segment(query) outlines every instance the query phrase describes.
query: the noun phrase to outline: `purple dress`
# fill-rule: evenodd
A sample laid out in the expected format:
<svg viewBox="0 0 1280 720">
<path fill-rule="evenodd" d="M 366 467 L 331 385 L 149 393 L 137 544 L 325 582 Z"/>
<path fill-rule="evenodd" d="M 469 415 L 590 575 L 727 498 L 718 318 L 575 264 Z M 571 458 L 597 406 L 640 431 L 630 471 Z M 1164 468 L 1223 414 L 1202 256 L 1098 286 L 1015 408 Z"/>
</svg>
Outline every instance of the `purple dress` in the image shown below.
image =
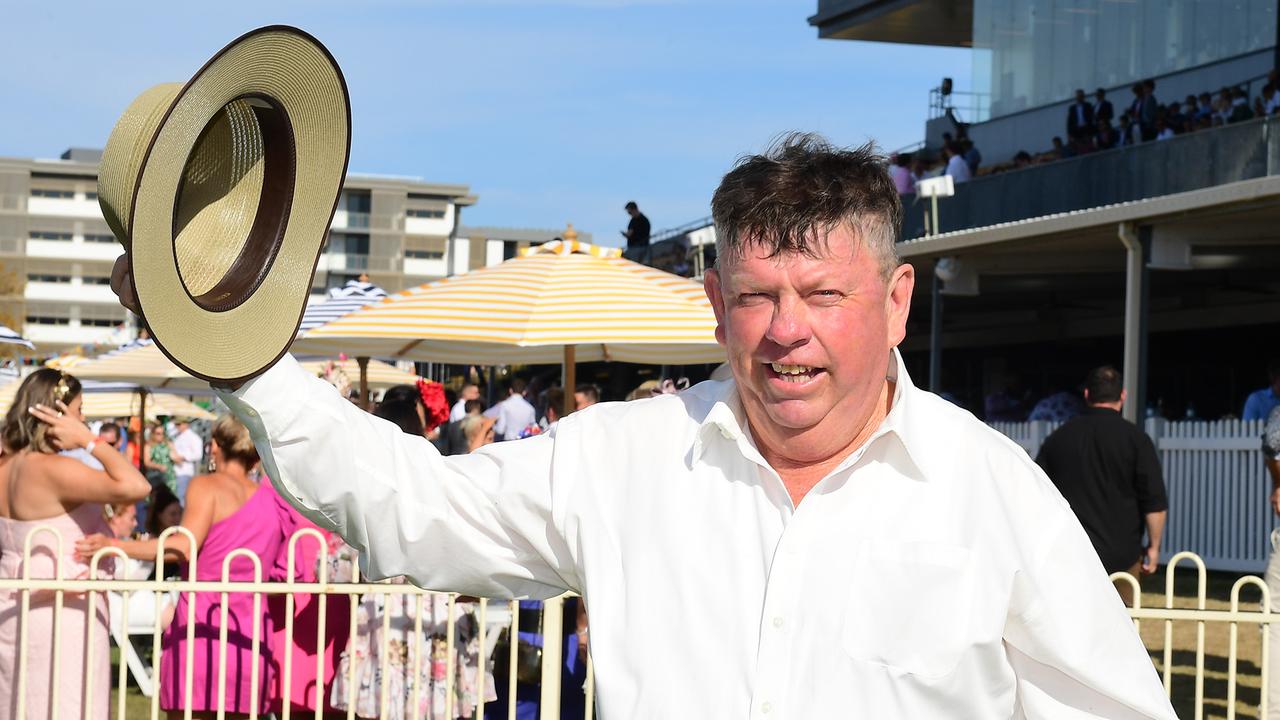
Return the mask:
<svg viewBox="0 0 1280 720">
<path fill-rule="evenodd" d="M 228 626 L 226 656 L 226 713 L 249 713 L 254 704 L 261 715 L 268 710 L 268 694 L 277 668 L 271 653 L 272 624 L 266 596 L 259 596 L 258 613 L 254 612 L 254 594 L 241 592 L 228 594 Z M 201 581 L 221 581 L 224 558 L 238 548 L 249 549 L 259 557 L 263 581 L 270 579 L 273 568 L 286 545 L 284 516 L 288 509 L 265 478 L 254 493 L 233 515 L 212 524 L 197 557 L 197 579 Z M 193 647 L 191 707 L 194 712 L 218 710 L 221 613 L 221 593 L 195 593 L 195 637 Z M 185 709 L 185 678 L 187 643 L 188 593 L 180 593 L 173 621 L 163 636 L 159 686 L 161 707 L 166 710 Z M 244 556 L 231 561 L 230 581 L 253 581 L 254 563 Z M 252 671 L 255 661 L 259 671 L 256 697 L 251 691 Z M 256 658 L 252 651 L 255 616 L 257 620 L 258 652 Z"/>
</svg>

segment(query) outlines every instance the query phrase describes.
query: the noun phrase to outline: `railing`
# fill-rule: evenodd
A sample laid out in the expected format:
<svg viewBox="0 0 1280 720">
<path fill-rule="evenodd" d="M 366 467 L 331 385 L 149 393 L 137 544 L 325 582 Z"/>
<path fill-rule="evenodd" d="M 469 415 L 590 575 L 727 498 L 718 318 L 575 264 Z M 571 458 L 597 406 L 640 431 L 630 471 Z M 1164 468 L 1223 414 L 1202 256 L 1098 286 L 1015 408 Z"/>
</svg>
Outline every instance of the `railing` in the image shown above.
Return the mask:
<svg viewBox="0 0 1280 720">
<path fill-rule="evenodd" d="M 939 200 L 939 228 L 942 233 L 1195 190 L 1280 173 L 1280 139 L 1276 132 L 1280 119 L 1272 117 L 1187 133 L 1167 140 L 1147 142 L 1040 165 L 983 176 L 956 185 L 955 196 Z M 903 239 L 922 237 L 929 203 L 915 197 L 908 199 L 903 222 Z"/>
<path fill-rule="evenodd" d="M 983 122 L 990 118 L 990 94 L 972 91 L 948 91 L 945 95 L 941 86 L 930 89 L 929 100 L 929 119 L 936 119 L 944 116 L 950 111 L 957 122 L 969 124 Z"/>
<path fill-rule="evenodd" d="M 1163 543 L 1165 547 L 1185 549 L 1200 554 L 1210 569 L 1240 572 L 1258 572 L 1266 563 L 1270 549 L 1267 539 L 1277 522 L 1268 500 L 1269 482 L 1260 450 L 1264 421 L 1221 420 L 1212 422 L 1147 420 L 1144 429 L 1152 439 L 1160 457 L 1169 503 L 1169 512 Z M 1059 426 L 1055 423 L 1038 421 L 1021 423 L 991 423 L 992 427 L 1014 440 L 1034 458 L 1045 438 Z"/>
<path fill-rule="evenodd" d="M 101 595 L 116 598 L 110 605 L 123 616 L 139 598 L 151 598 L 153 611 L 175 594 L 186 593 L 186 672 L 179 691 L 189 700 L 193 692 L 192 651 L 196 628 L 194 594 L 217 594 L 224 609 L 214 623 L 212 614 L 202 619 L 204 637 L 217 634 L 216 667 L 209 669 L 219 688 L 219 705 L 226 704 L 228 684 L 242 682 L 243 662 L 228 674 L 228 598 L 231 593 L 251 593 L 258 608 L 271 596 L 284 596 L 284 658 L 273 658 L 281 668 L 282 698 L 293 700 L 294 637 L 301 617 L 308 617 L 316 634 L 316 718 L 339 681 L 344 685 L 347 717 L 355 716 L 357 679 L 355 662 L 337 665 L 333 682 L 326 686 L 325 654 L 328 601 L 340 597 L 348 598 L 349 660 L 360 634 L 357 609 L 361 596 L 379 598 L 383 604 L 413 602 L 412 647 L 393 647 L 390 613 L 368 618 L 366 633 L 381 626 L 377 680 L 379 715 L 387 718 L 392 686 L 391 652 L 411 670 L 412 687 L 394 687 L 395 692 L 413 698 L 405 717 L 421 718 L 424 663 L 441 663 L 438 651 L 425 658 L 423 603 L 443 598 L 447 608 L 443 668 L 433 665 L 427 676 L 445 678 L 444 717 L 455 718 L 455 711 L 470 707 L 474 718 L 482 714 L 489 662 L 508 667 L 508 717 L 514 717 L 517 647 L 513 642 L 503 658 L 494 649 L 489 634 L 493 615 L 509 613 L 511 619 L 498 622 L 512 639 L 519 637 L 520 612 L 515 603 L 477 600 L 470 604 L 477 616 L 475 681 L 470 696 L 457 695 L 460 598 L 397 584 L 329 581 L 327 542 L 315 529 L 296 531 L 288 545 L 288 577 L 299 577 L 294 563 L 300 542 L 315 542 L 320 547 L 317 582 L 264 582 L 264 562 L 247 550 L 235 550 L 224 560 L 221 581 L 197 581 L 195 551 L 185 580 L 70 579 L 30 579 L 0 579 L 0 593 L 17 592 L 20 631 L 15 689 L 19 717 L 29 710 L 26 685 L 40 668 L 28 668 L 28 649 L 38 643 L 51 648 L 52 687 L 58 687 L 59 673 L 74 673 L 80 662 L 59 662 L 60 640 L 71 625 L 68 605 L 85 598 L 84 607 L 102 607 Z M 1271 588 L 1257 576 L 1236 578 L 1228 593 L 1220 589 L 1210 598 L 1207 566 L 1194 553 L 1182 552 L 1171 557 L 1165 569 L 1163 607 L 1145 606 L 1137 578 L 1119 572 L 1111 577 L 1134 587 L 1135 604 L 1129 612 L 1181 717 L 1203 718 L 1206 707 L 1224 706 L 1227 718 L 1267 716 L 1271 627 L 1280 632 L 1280 613 L 1271 612 Z M 131 670 L 143 689 L 150 688 L 150 718 L 160 717 L 160 696 L 124 629 L 125 617 L 112 617 L 110 633 L 122 650 L 115 687 L 117 718 L 128 718 L 126 697 Z M 541 668 L 541 718 L 559 720 L 560 664 L 546 651 Z M 236 637 L 235 645 L 250 648 L 251 698 L 264 691 L 264 678 L 257 676 L 264 629 L 256 619 L 248 637 Z M 170 649 L 162 639 L 161 613 L 155 612 L 143 629 L 151 639 L 153 669 Z M 28 618 L 52 602 L 52 637 L 30 635 Z M 34 538 L 43 533 L 53 534 L 60 558 L 63 540 L 51 526 L 41 526 L 27 536 L 23 567 L 30 568 Z M 227 581 L 232 560 L 252 561 L 255 579 L 250 582 Z M 87 672 L 74 682 L 90 698 L 111 679 Z M 594 685 L 588 656 L 584 692 L 585 719 L 593 717 Z M 125 562 L 119 550 L 105 547 L 92 557 L 89 578 L 98 577 L 100 564 L 109 556 Z M 544 637 L 559 637 L 552 624 L 560 609 L 549 602 L 543 614 Z M 107 640 L 93 622 L 85 622 L 86 648 Z M 305 595 L 315 600 L 317 612 L 295 618 L 296 602 Z M 181 534 L 193 548 L 195 539 L 182 528 L 168 529 L 156 542 Z M 1195 583 L 1189 588 L 1179 567 L 1193 567 Z M 281 720 L 298 713 L 287 700 L 281 707 Z M 55 717 L 60 696 L 52 693 L 50 715 Z M 1241 634 L 1241 624 L 1259 634 Z M 256 718 L 258 703 L 253 703 L 249 715 Z M 60 561 L 54 574 L 63 574 Z"/>
<path fill-rule="evenodd" d="M 108 639 L 90 618 L 112 606 L 120 615 L 110 619 L 109 633 L 121 650 L 116 683 L 116 718 L 127 717 L 126 697 L 131 670 L 140 688 L 150 691 L 150 718 L 160 717 L 159 667 L 164 654 L 173 650 L 163 641 L 162 608 L 166 599 L 186 595 L 184 675 L 178 693 L 186 718 L 191 719 L 197 624 L 206 643 L 209 633 L 217 633 L 216 667 L 207 668 L 207 677 L 216 678 L 218 717 L 227 711 L 228 683 L 243 683 L 243 663 L 236 663 L 228 674 L 228 645 L 250 652 L 249 717 L 257 718 L 266 683 L 259 670 L 262 648 L 268 641 L 260 621 L 267 597 L 284 596 L 284 658 L 275 658 L 281 668 L 281 720 L 289 720 L 298 689 L 291 686 L 293 679 L 297 597 L 314 596 L 317 610 L 311 628 L 316 638 L 315 718 L 320 718 L 335 686 L 342 680 L 347 718 L 355 717 L 357 702 L 358 607 L 362 599 L 377 598 L 385 612 L 369 621 L 366 633 L 371 637 L 375 623 L 380 627 L 377 708 L 381 717 L 388 717 L 394 655 L 413 669 L 401 691 L 412 693 L 404 718 L 432 717 L 429 694 L 436 680 L 444 679 L 444 716 L 450 718 L 469 701 L 472 717 L 483 717 L 491 668 L 507 667 L 508 718 L 516 718 L 517 661 L 521 615 L 518 601 L 473 600 L 466 603 L 475 616 L 477 659 L 473 687 L 465 697 L 458 692 L 458 625 L 461 602 L 456 594 L 432 593 L 407 584 L 361 582 L 355 567 L 350 582 L 332 583 L 327 575 L 328 546 L 323 535 L 314 529 L 299 529 L 288 542 L 288 578 L 298 578 L 295 562 L 300 541 L 314 541 L 319 545 L 317 582 L 266 582 L 263 567 L 273 564 L 242 548 L 225 556 L 221 581 L 198 581 L 195 538 L 184 528 L 171 528 L 156 539 L 160 548 L 168 538 L 179 534 L 187 540 L 190 558 L 185 580 L 165 580 L 161 562 L 154 580 L 115 579 L 99 571 L 104 559 L 129 562 L 118 548 L 102 548 L 92 557 L 87 578 L 63 579 L 64 540 L 52 525 L 34 527 L 25 541 L 22 579 L 0 579 L 0 596 L 18 592 L 16 615 L 19 632 L 17 652 L 16 717 L 28 716 L 28 684 L 35 672 L 48 672 L 49 716 L 58 717 L 60 674 L 85 668 L 93 647 L 104 647 Z M 544 601 L 541 630 L 548 640 L 542 650 L 540 718 L 560 720 L 560 616 L 563 598 Z M 325 666 L 327 601 L 338 596 L 349 600 L 345 673 Z M 130 609 L 140 596 L 151 596 L 151 668 L 141 661 L 129 639 Z M 29 578 L 34 540 L 46 533 L 56 538 L 56 579 Z M 443 600 L 447 608 L 443 667 L 424 630 L 424 604 Z M 391 613 L 384 610 L 392 602 L 413 603 L 412 646 L 403 650 L 392 641 Z M 83 619 L 85 657 L 60 658 L 60 640 L 76 621 L 67 617 L 78 612 Z M 244 617 L 229 621 L 227 604 L 230 593 L 253 594 L 254 617 L 251 630 L 237 625 Z M 86 670 L 75 686 L 83 688 L 84 718 L 90 718 L 95 689 L 111 679 Z M 52 602 L 52 637 L 32 637 L 28 632 L 31 616 Z M 196 593 L 219 595 L 220 617 L 196 618 Z M 585 663 L 585 720 L 594 716 L 594 680 L 589 656 Z M 47 669 L 29 667 L 29 650 L 35 643 L 48 644 L 51 662 Z M 229 581 L 232 561 L 252 561 L 254 578 L 251 582 Z M 505 657 L 497 656 L 492 626 L 496 615 L 510 645 Z M 68 606 L 79 597 L 85 597 L 84 610 Z M 334 671 L 333 683 L 325 687 L 326 669 Z M 232 624 L 237 637 L 229 642 L 228 631 Z"/>
</svg>

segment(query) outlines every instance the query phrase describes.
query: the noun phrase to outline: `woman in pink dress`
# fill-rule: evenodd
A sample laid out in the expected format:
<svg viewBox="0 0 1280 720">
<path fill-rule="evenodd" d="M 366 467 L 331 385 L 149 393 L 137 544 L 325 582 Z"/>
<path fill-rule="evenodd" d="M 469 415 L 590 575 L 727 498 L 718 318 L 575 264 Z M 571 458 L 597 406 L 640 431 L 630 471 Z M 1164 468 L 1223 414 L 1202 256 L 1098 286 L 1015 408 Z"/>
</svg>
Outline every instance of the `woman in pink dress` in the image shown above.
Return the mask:
<svg viewBox="0 0 1280 720">
<path fill-rule="evenodd" d="M 136 503 L 150 488 L 144 477 L 114 448 L 97 442 L 94 434 L 83 424 L 79 381 L 54 369 L 41 369 L 27 377 L 19 387 L 0 433 L 0 577 L 43 579 L 88 577 L 88 566 L 73 555 L 74 543 L 86 534 L 106 531 L 103 503 Z M 92 609 L 85 594 L 64 593 L 55 644 L 55 600 L 53 592 L 32 592 L 24 627 L 21 615 L 22 593 L 0 591 L 0 719 L 17 718 L 20 703 L 25 718 L 84 718 L 87 704 L 90 718 L 108 718 L 111 681 L 106 596 L 99 593 Z M 105 468 L 99 471 L 58 451 L 84 449 Z M 26 646 L 24 693 L 18 693 L 19 643 Z M 110 576 L 111 562 L 100 562 L 99 578 Z M 84 696 L 86 673 L 93 675 L 92 695 Z M 24 549 L 29 537 L 32 545 L 30 560 L 24 565 Z M 48 526 L 61 536 L 61 547 L 52 533 L 37 530 Z M 93 633 L 92 646 L 85 646 L 90 625 Z"/>
<path fill-rule="evenodd" d="M 194 717 L 214 717 L 223 696 L 227 717 L 246 717 L 255 706 L 261 715 L 268 711 L 268 691 L 275 679 L 270 640 L 273 630 L 265 596 L 260 596 L 256 613 L 253 593 L 230 593 L 228 597 L 225 695 L 220 694 L 219 662 L 222 603 L 220 593 L 195 593 L 193 662 L 186 666 L 189 593 L 180 593 L 173 621 L 163 635 L 159 677 L 160 704 L 171 719 L 181 717 L 187 704 L 186 673 L 191 672 L 190 706 Z M 192 478 L 180 526 L 192 532 L 198 546 L 196 580 L 222 580 L 224 559 L 237 548 L 249 549 L 260 558 L 261 580 L 269 579 L 285 544 L 285 516 L 289 510 L 267 482 L 258 483 L 250 472 L 259 459 L 247 429 L 232 417 L 222 417 L 212 430 L 212 456 L 216 472 Z M 155 560 L 157 542 L 120 540 L 96 534 L 81 541 L 76 548 L 85 557 L 104 545 L 119 547 L 131 558 Z M 165 561 L 188 561 L 188 541 L 177 534 L 165 542 Z M 253 581 L 254 571 L 252 560 L 242 556 L 231 561 L 230 581 Z M 257 692 L 252 685 L 253 668 L 257 668 Z M 259 643 L 256 656 L 251 649 L 255 635 Z"/>
</svg>

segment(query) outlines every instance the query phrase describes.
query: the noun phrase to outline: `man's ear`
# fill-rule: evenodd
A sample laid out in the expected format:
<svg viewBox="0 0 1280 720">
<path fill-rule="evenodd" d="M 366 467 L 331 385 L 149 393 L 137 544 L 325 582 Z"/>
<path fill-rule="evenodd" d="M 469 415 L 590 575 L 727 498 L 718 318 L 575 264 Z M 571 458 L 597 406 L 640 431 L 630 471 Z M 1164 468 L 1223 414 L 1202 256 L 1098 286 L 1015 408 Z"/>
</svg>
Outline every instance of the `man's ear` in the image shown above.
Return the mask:
<svg viewBox="0 0 1280 720">
<path fill-rule="evenodd" d="M 713 268 L 707 270 L 704 274 L 704 289 L 711 305 L 716 318 L 716 324 L 715 337 L 721 345 L 725 345 L 725 310 L 722 280 L 718 269 Z"/>
<path fill-rule="evenodd" d="M 910 263 L 903 263 L 893 271 L 887 284 L 885 303 L 886 323 L 888 334 L 888 349 L 898 346 L 905 338 L 906 328 L 915 281 L 914 268 Z"/>
</svg>

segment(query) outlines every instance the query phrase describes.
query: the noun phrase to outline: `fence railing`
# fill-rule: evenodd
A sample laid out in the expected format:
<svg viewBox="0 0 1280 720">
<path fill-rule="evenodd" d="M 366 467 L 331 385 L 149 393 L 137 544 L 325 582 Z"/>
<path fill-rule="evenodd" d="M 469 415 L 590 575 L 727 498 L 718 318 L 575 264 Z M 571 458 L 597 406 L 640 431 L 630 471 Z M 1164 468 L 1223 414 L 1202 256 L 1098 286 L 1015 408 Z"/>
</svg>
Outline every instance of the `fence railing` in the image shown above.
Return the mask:
<svg viewBox="0 0 1280 720">
<path fill-rule="evenodd" d="M 1268 499 L 1270 486 L 1260 450 L 1264 421 L 1169 421 L 1154 418 L 1145 422 L 1144 429 L 1153 440 L 1160 458 L 1169 504 L 1163 547 L 1189 550 L 1199 555 L 1210 569 L 1243 572 L 1261 572 L 1270 553 L 1269 534 L 1278 524 Z M 992 427 L 1018 443 L 1034 458 L 1045 438 L 1060 424 L 1041 421 L 1018 423 L 991 423 Z"/>
<path fill-rule="evenodd" d="M 938 207 L 940 232 L 949 232 L 1190 191 L 1280 173 L 1280 136 L 1271 129 L 1280 119 L 1269 117 L 1184 134 L 1164 141 L 1151 141 L 1030 167 L 982 176 L 956 185 L 954 196 L 942 199 Z M 930 203 L 913 196 L 905 207 L 901 237 L 906 240 L 923 236 Z"/>
<path fill-rule="evenodd" d="M 284 597 L 284 658 L 274 658 L 283 669 L 281 720 L 304 714 L 291 708 L 295 637 L 299 630 L 314 631 L 316 640 L 315 717 L 320 718 L 334 686 L 342 682 L 347 718 L 357 715 L 355 648 L 379 627 L 376 713 L 381 717 L 399 716 L 388 710 L 392 692 L 413 697 L 403 718 L 433 717 L 433 711 L 422 712 L 423 668 L 434 663 L 426 676 L 445 681 L 443 717 L 482 717 L 488 679 L 500 665 L 507 669 L 508 717 L 515 717 L 521 613 L 515 601 L 462 600 L 456 595 L 424 591 L 407 584 L 330 581 L 325 538 L 313 529 L 296 532 L 289 542 L 289 577 L 296 577 L 294 560 L 299 542 L 319 543 L 317 582 L 264 581 L 264 561 L 246 549 L 232 552 L 223 563 L 221 581 L 197 581 L 195 552 L 182 580 L 97 579 L 106 559 L 125 560 L 116 548 L 104 548 L 94 555 L 87 578 L 66 579 L 59 560 L 54 579 L 18 578 L 0 579 L 0 601 L 19 618 L 16 696 L 17 717 L 28 717 L 27 688 L 36 673 L 51 672 L 50 687 L 59 687 L 59 673 L 84 673 L 73 679 L 89 699 L 112 679 L 82 670 L 83 657 L 59 657 L 62 641 L 73 630 L 85 633 L 86 649 L 109 642 L 97 623 L 87 620 L 77 629 L 72 608 L 110 606 L 121 615 L 109 619 L 109 633 L 122 650 L 115 685 L 117 718 L 129 718 L 126 696 L 130 674 L 150 696 L 149 717 L 159 718 L 161 689 L 156 686 L 161 659 L 173 649 L 164 638 L 161 608 L 164 598 L 186 595 L 185 670 L 180 691 L 190 718 L 193 677 L 193 641 L 197 634 L 217 636 L 216 667 L 220 717 L 227 699 L 226 686 L 243 683 L 244 662 L 228 665 L 229 643 L 256 659 L 267 641 L 256 614 L 247 638 L 228 639 L 228 630 L 243 633 L 242 618 L 229 618 L 226 609 L 230 594 L 252 594 L 256 608 L 275 595 Z M 1267 716 L 1271 627 L 1280 632 L 1280 613 L 1271 612 L 1271 589 L 1257 575 L 1238 578 L 1226 597 L 1210 598 L 1206 564 L 1192 552 L 1173 554 L 1165 570 L 1163 606 L 1144 605 L 1137 579 L 1119 572 L 1112 579 L 1133 584 L 1135 603 L 1129 612 L 1181 717 L 1203 718 L 1206 707 L 1225 706 L 1226 718 Z M 558 604 L 547 602 L 539 623 L 543 642 L 540 718 L 559 720 L 562 663 L 553 648 L 561 649 Z M 335 668 L 332 682 L 327 684 L 325 654 L 328 601 L 336 597 L 349 598 L 347 662 Z M 394 647 L 390 610 L 358 622 L 357 603 L 372 596 L 381 600 L 380 607 L 406 601 L 416 605 L 408 647 Z M 459 694 L 459 624 L 464 604 L 476 617 L 473 640 L 479 654 L 468 696 Z M 126 628 L 139 622 L 128 618 L 130 607 L 141 599 L 152 599 L 149 632 L 152 655 L 150 669 L 138 659 Z M 424 603 L 443 601 L 447 608 L 442 654 L 429 649 L 430 629 L 424 625 Z M 41 526 L 27 536 L 23 568 L 30 568 L 35 538 L 52 533 L 60 559 L 63 540 L 52 526 Z M 195 595 L 217 595 L 222 611 L 197 620 Z M 49 637 L 28 632 L 33 612 L 52 612 L 52 631 Z M 294 602 L 305 595 L 315 600 L 318 613 L 305 615 L 310 626 L 301 629 Z M 50 667 L 30 667 L 28 649 L 37 644 L 49 646 Z M 253 581 L 228 581 L 232 561 L 253 563 Z M 584 692 L 585 719 L 593 715 L 594 685 L 588 656 Z M 253 698 L 264 692 L 257 661 L 248 662 Z M 494 630 L 505 630 L 510 644 L 505 652 L 497 652 L 492 641 Z M 413 670 L 403 675 L 411 685 L 394 685 L 392 662 Z M 166 531 L 157 542 L 180 533 L 194 546 L 192 535 L 180 528 Z M 1194 584 L 1174 581 L 1186 579 L 1185 566 L 1194 570 Z M 58 693 L 54 692 L 49 715 L 57 717 Z M 95 717 L 86 701 L 82 717 Z M 251 705 L 250 717 L 258 717 L 256 702 Z M 114 594 L 118 603 L 101 602 Z"/>
<path fill-rule="evenodd" d="M 291 707 L 298 690 L 292 686 L 298 596 L 315 597 L 316 613 L 307 615 L 316 641 L 315 718 L 320 719 L 336 684 L 342 685 L 346 717 L 357 717 L 357 650 L 379 628 L 377 687 L 379 717 L 429 718 L 484 717 L 490 680 L 506 668 L 508 718 L 516 718 L 518 665 L 522 642 L 519 600 L 461 599 L 455 594 L 424 591 L 406 583 L 361 582 L 355 567 L 349 582 L 331 582 L 327 574 L 329 555 L 325 538 L 313 528 L 300 530 L 289 540 L 288 578 L 297 577 L 295 563 L 299 542 L 319 543 L 317 582 L 268 581 L 262 568 L 273 564 L 246 549 L 235 550 L 224 558 L 221 581 L 198 580 L 195 538 L 184 528 L 171 528 L 156 539 L 160 548 L 171 535 L 184 535 L 190 549 L 185 580 L 164 579 L 163 561 L 158 561 L 154 580 L 121 579 L 102 571 L 108 561 L 129 562 L 121 550 L 109 547 L 99 550 L 90 561 L 87 577 L 64 578 L 65 541 L 52 525 L 42 525 L 29 532 L 24 549 L 23 578 L 0 578 L 0 614 L 18 619 L 15 697 L 16 717 L 28 718 L 31 683 L 54 690 L 46 696 L 49 717 L 65 717 L 58 711 L 62 674 L 80 672 L 84 719 L 95 718 L 93 698 L 112 679 L 92 672 L 88 656 L 111 640 L 121 649 L 116 680 L 116 718 L 128 718 L 126 700 L 130 676 L 149 699 L 151 720 L 161 717 L 160 660 L 175 649 L 168 646 L 161 608 L 172 598 L 186 596 L 183 671 L 177 694 L 186 719 L 192 717 L 196 638 L 216 633 L 216 665 L 204 671 L 217 682 L 217 717 L 227 713 L 228 685 L 243 686 L 244 661 L 228 662 L 228 654 L 249 650 L 249 718 L 257 718 L 265 685 L 258 663 L 267 641 L 260 611 L 270 597 L 284 596 L 284 658 L 274 658 L 280 668 L 281 720 L 298 713 Z M 564 596 L 544 602 L 537 628 L 547 640 L 540 649 L 541 718 L 561 720 L 561 633 Z M 334 648 L 330 658 L 346 653 L 340 669 L 325 666 L 328 601 L 338 596 L 349 600 L 347 648 Z M 465 696 L 459 688 L 458 626 L 464 608 L 475 617 L 473 641 L 479 653 L 474 678 Z M 53 535 L 57 559 L 54 579 L 29 578 L 34 542 L 41 535 Z M 140 627 L 134 609 L 145 598 L 152 656 L 149 666 L 141 660 L 130 638 Z M 424 627 L 425 604 L 442 602 L 447 608 L 443 647 L 433 647 L 429 626 Z M 391 604 L 413 607 L 409 647 L 393 639 Z M 251 629 L 241 625 L 246 618 L 229 618 L 228 598 L 236 593 L 253 595 L 254 616 Z M 593 717 L 594 680 L 589 656 L 585 658 L 584 720 Z M 216 595 L 221 609 L 217 619 L 197 616 L 196 595 Z M 83 632 L 83 657 L 65 657 L 62 646 L 70 631 Z M 230 581 L 232 563 L 248 561 L 253 565 L 253 581 Z M 51 614 L 51 637 L 31 635 L 34 615 Z M 357 606 L 372 599 L 382 613 L 360 626 Z M 30 647 L 47 644 L 50 663 L 30 668 Z M 398 694 L 410 693 L 406 708 L 391 713 L 393 683 Z M 105 634 L 94 616 L 113 610 Z M 497 652 L 495 632 L 504 633 L 508 652 Z M 331 684 L 325 687 L 326 670 L 335 673 Z M 404 686 L 391 680 L 400 671 Z M 433 682 L 445 682 L 443 694 Z"/>
</svg>

